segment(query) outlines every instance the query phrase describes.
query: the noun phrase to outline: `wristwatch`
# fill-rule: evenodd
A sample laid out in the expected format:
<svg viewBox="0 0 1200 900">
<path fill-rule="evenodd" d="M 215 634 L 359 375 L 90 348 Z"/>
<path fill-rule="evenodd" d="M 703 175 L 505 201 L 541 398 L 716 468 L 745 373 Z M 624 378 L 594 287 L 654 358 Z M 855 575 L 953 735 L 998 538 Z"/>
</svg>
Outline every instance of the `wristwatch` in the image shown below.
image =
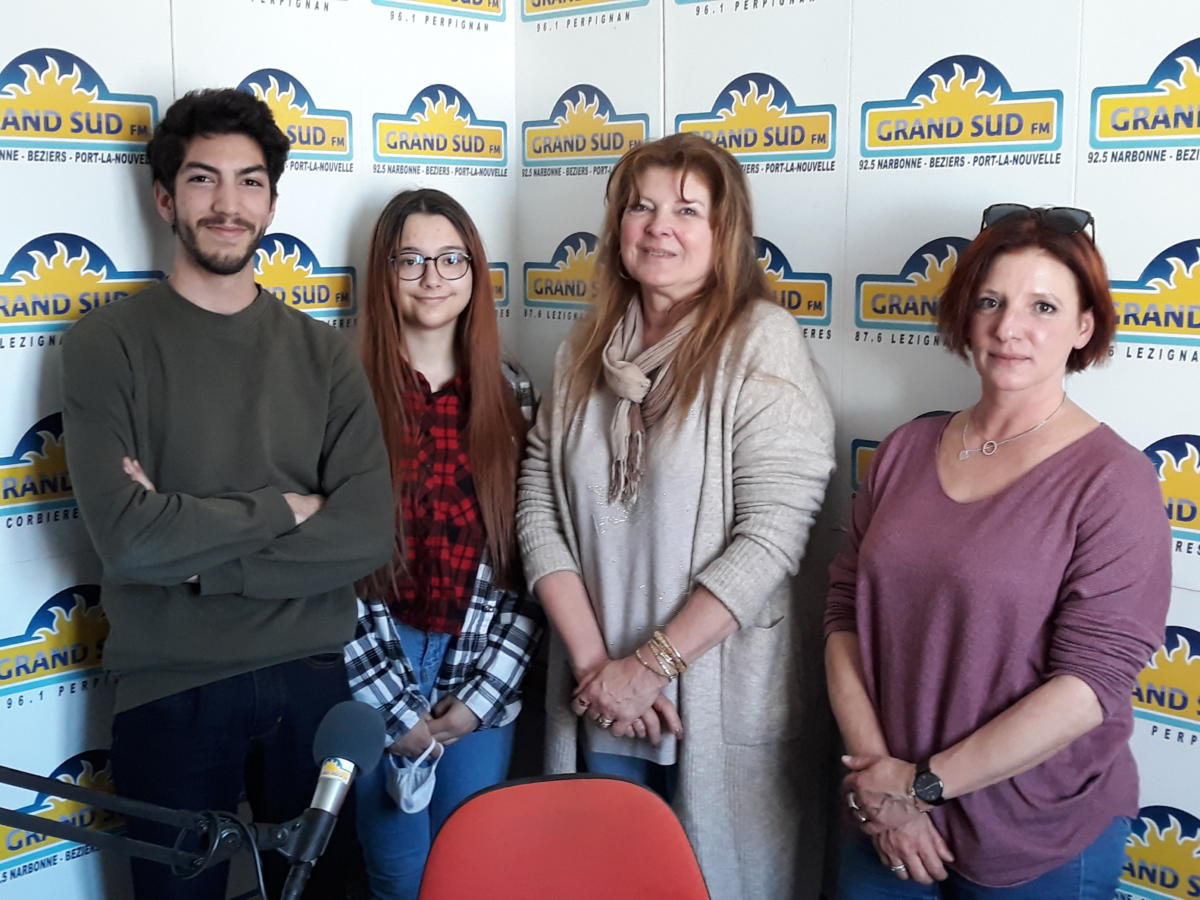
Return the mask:
<svg viewBox="0 0 1200 900">
<path fill-rule="evenodd" d="M 930 770 L 930 761 L 926 760 L 918 764 L 910 794 L 916 799 L 933 806 L 938 806 L 944 803 L 942 780 Z"/>
</svg>

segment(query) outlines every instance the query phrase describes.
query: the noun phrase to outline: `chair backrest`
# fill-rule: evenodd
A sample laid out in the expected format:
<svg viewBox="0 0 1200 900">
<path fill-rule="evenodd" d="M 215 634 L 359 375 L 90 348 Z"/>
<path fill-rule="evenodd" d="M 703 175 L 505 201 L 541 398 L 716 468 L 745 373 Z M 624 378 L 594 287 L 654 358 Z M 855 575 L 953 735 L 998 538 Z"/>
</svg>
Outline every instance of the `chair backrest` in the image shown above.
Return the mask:
<svg viewBox="0 0 1200 900">
<path fill-rule="evenodd" d="M 421 886 L 420 900 L 464 900 L 471 897 L 492 900 L 612 900 L 616 898 L 651 898 L 655 900 L 708 900 L 709 896 L 694 853 L 675 814 L 657 794 L 635 783 L 607 776 L 575 775 L 550 777 L 502 784 L 473 795 L 449 816 L 433 843 Z"/>
</svg>

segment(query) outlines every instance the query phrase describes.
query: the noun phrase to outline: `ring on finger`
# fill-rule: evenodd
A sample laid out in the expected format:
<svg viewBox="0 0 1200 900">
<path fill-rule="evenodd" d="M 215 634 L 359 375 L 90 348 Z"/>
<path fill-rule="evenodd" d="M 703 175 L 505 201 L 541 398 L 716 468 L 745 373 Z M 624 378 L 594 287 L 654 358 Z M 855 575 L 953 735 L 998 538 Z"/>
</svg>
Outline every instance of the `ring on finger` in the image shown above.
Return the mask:
<svg viewBox="0 0 1200 900">
<path fill-rule="evenodd" d="M 887 867 L 893 872 L 900 872 L 907 871 L 907 866 L 903 863 L 896 865 Z"/>
<path fill-rule="evenodd" d="M 615 720 L 604 716 L 600 716 L 595 720 L 598 726 L 603 729 L 607 729 L 611 727 Z"/>
<path fill-rule="evenodd" d="M 850 809 L 857 811 L 861 809 L 853 792 L 847 794 L 847 802 Z"/>
</svg>

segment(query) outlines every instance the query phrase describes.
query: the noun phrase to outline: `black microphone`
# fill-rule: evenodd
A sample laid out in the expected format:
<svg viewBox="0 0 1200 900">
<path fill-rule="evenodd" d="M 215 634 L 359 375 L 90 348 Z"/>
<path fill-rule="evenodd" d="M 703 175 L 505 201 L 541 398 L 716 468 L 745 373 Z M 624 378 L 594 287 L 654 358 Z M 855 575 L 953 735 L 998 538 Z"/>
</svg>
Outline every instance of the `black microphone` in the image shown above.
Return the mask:
<svg viewBox="0 0 1200 900">
<path fill-rule="evenodd" d="M 370 773 L 381 759 L 386 740 L 386 731 L 382 716 L 378 710 L 364 703 L 351 700 L 339 703 L 330 709 L 319 725 L 314 738 L 314 759 L 320 767 L 318 782 L 309 808 L 302 815 L 295 826 L 294 840 L 289 840 L 287 854 L 293 862 L 282 893 L 282 900 L 298 900 L 315 862 L 325 850 L 341 807 L 356 775 Z"/>
</svg>

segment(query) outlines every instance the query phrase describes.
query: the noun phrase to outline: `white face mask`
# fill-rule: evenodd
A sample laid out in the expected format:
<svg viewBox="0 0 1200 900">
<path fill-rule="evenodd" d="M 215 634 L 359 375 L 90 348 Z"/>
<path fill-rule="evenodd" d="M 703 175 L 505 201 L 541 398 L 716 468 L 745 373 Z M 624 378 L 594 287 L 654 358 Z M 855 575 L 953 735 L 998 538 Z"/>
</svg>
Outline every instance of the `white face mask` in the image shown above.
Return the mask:
<svg viewBox="0 0 1200 900">
<path fill-rule="evenodd" d="M 410 759 L 391 754 L 386 754 L 391 763 L 385 785 L 390 796 L 405 813 L 415 813 L 424 810 L 430 803 L 435 785 L 435 770 L 441 754 L 431 758 L 432 753 L 441 749 L 437 740 L 431 740 L 430 744 L 416 759 Z"/>
</svg>

